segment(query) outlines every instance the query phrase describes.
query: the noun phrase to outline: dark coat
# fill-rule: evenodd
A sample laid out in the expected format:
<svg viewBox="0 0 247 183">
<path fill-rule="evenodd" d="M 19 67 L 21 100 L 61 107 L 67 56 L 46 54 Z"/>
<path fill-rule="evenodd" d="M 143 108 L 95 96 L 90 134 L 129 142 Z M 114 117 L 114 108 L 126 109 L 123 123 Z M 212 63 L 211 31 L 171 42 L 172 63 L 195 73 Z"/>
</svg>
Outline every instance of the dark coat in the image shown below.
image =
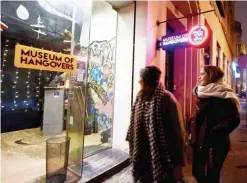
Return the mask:
<svg viewBox="0 0 247 183">
<path fill-rule="evenodd" d="M 213 148 L 220 144 L 224 143 L 229 141 L 229 134 L 239 125 L 240 121 L 240 115 L 236 105 L 231 99 L 224 99 L 213 97 L 208 98 L 198 98 L 196 115 L 195 116 L 195 147 L 201 149 L 202 147 Z"/>
</svg>

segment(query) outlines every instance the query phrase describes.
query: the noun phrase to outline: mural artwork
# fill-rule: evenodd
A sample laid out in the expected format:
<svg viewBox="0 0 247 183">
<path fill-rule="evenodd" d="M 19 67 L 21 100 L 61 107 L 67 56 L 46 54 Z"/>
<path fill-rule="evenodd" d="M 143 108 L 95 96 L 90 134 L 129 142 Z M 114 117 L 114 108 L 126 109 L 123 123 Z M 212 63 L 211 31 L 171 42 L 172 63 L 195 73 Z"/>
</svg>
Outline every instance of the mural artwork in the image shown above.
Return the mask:
<svg viewBox="0 0 247 183">
<path fill-rule="evenodd" d="M 113 112 L 114 94 L 115 62 L 115 57 L 116 39 L 115 37 L 109 41 L 95 41 L 90 44 L 89 49 L 89 57 L 88 80 L 88 89 L 87 108 L 89 116 L 87 122 L 93 129 L 93 133 L 102 132 L 102 141 L 105 141 L 103 136 L 110 136 L 112 124 Z"/>
</svg>

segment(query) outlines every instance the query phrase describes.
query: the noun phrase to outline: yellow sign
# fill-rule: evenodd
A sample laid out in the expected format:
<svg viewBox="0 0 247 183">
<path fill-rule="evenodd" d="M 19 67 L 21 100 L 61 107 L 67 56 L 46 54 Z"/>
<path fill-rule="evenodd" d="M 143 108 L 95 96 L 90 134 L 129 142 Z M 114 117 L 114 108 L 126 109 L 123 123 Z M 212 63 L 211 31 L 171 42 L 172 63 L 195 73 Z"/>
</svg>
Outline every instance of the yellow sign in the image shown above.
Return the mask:
<svg viewBox="0 0 247 183">
<path fill-rule="evenodd" d="M 43 70 L 53 71 L 60 72 L 72 72 L 76 71 L 76 65 L 77 67 L 76 60 L 76 56 L 73 56 L 59 53 L 45 50 L 26 46 L 17 44 L 15 48 L 15 56 L 14 63 L 15 67 L 21 68 L 25 68 Z"/>
</svg>

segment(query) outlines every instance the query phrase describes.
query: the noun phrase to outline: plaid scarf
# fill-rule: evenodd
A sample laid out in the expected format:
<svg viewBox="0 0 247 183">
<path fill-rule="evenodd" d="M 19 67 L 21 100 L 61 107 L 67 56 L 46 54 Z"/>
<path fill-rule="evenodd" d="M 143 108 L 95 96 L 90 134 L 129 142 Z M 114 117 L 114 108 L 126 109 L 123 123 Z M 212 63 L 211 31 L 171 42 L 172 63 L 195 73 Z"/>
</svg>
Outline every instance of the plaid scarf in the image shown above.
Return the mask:
<svg viewBox="0 0 247 183">
<path fill-rule="evenodd" d="M 148 110 L 145 110 L 143 104 L 144 102 L 140 96 L 138 96 L 133 107 L 132 106 L 131 120 L 126 139 L 129 143 L 130 150 L 129 155 L 130 153 L 130 161 L 132 165 L 133 169 L 133 176 L 136 173 L 142 164 L 140 161 L 141 149 L 140 145 L 142 140 L 140 137 L 142 136 L 141 131 L 141 126 L 145 128 L 149 145 L 151 156 L 151 165 L 152 165 L 150 169 L 152 177 L 153 182 L 159 182 L 165 179 L 168 172 L 170 172 L 173 166 L 170 153 L 168 152 L 168 148 L 166 140 L 165 128 L 165 124 L 162 118 L 162 113 L 161 108 L 162 104 L 162 100 L 164 96 L 164 88 L 160 83 L 155 90 L 153 95 L 150 101 L 150 105 Z M 145 120 L 148 125 L 141 125 Z M 145 119 L 142 117 L 145 116 Z"/>
</svg>

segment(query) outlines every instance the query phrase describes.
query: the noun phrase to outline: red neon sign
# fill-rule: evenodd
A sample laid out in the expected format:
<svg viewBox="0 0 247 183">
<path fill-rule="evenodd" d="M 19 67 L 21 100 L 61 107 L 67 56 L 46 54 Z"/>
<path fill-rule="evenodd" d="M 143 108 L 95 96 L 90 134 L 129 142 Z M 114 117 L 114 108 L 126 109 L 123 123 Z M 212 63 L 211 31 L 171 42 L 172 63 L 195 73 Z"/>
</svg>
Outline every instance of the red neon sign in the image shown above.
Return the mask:
<svg viewBox="0 0 247 183">
<path fill-rule="evenodd" d="M 201 25 L 196 25 L 198 26 L 195 26 L 189 31 L 188 35 L 189 43 L 192 45 L 196 47 L 203 45 L 207 40 L 209 36 L 209 32 L 207 28 L 206 27 Z"/>
<path fill-rule="evenodd" d="M 203 25 L 197 25 L 193 27 L 192 27 L 190 31 L 188 32 L 179 33 L 179 34 L 176 33 L 172 35 L 167 35 L 163 36 L 161 40 L 157 40 L 156 44 L 156 48 L 158 51 L 161 47 L 163 50 L 167 50 L 171 49 L 172 50 L 178 48 L 183 48 L 190 47 L 201 48 L 207 44 L 210 39 L 210 33 L 208 29 Z"/>
</svg>

